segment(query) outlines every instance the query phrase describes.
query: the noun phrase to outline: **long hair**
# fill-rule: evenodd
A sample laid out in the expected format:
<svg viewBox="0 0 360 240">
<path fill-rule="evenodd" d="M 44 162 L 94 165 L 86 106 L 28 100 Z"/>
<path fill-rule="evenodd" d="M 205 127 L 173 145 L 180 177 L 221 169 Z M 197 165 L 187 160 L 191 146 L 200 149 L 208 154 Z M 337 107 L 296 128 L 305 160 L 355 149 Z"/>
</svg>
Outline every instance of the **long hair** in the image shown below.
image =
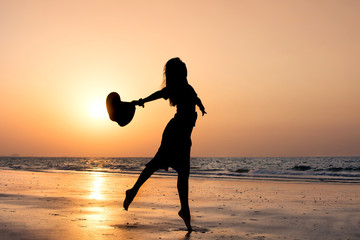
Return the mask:
<svg viewBox="0 0 360 240">
<path fill-rule="evenodd" d="M 169 99 L 171 107 L 176 105 L 176 99 L 181 93 L 182 89 L 184 89 L 184 87 L 188 85 L 187 76 L 187 69 L 186 65 L 180 58 L 176 57 L 169 60 L 167 62 L 164 67 L 163 79 L 163 83 L 162 85 L 163 87 L 167 87 L 169 94 Z"/>
</svg>

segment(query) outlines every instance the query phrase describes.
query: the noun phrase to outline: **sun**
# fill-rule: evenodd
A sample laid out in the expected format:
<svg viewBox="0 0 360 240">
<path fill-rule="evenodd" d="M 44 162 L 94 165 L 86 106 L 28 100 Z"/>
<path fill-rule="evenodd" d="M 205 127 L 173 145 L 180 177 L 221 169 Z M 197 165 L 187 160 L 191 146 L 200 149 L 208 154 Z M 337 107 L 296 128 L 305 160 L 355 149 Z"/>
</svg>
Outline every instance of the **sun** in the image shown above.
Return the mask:
<svg viewBox="0 0 360 240">
<path fill-rule="evenodd" d="M 96 101 L 92 101 L 89 105 L 89 112 L 91 116 L 92 117 L 96 119 L 103 119 L 107 117 L 106 105 L 105 101 L 102 101 L 98 100 Z"/>
</svg>

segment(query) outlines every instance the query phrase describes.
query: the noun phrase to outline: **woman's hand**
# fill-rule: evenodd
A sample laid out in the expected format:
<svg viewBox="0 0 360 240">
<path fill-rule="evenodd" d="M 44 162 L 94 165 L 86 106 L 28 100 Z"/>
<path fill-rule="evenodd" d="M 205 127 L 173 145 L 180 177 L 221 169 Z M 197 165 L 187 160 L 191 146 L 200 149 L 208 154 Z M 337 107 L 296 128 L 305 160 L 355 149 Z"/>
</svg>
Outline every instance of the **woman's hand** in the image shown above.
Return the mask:
<svg viewBox="0 0 360 240">
<path fill-rule="evenodd" d="M 202 113 L 202 117 L 203 116 L 206 114 L 207 114 L 205 110 L 205 108 L 200 99 L 200 98 L 197 97 L 196 101 L 196 105 L 198 106 Z"/>
<path fill-rule="evenodd" d="M 202 117 L 203 116 L 206 114 L 207 114 L 205 110 L 205 108 L 202 108 L 200 109 L 202 113 Z"/>
<path fill-rule="evenodd" d="M 144 108 L 144 103 L 145 103 L 143 99 L 140 98 L 139 100 L 135 100 L 131 102 L 136 105 L 141 106 Z"/>
</svg>

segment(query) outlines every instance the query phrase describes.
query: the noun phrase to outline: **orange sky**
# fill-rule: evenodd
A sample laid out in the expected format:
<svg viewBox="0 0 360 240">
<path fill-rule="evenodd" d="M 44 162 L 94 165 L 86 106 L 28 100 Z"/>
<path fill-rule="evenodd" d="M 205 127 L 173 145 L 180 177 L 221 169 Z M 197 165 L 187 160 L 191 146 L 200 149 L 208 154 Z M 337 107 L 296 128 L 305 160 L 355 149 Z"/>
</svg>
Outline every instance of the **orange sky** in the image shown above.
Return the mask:
<svg viewBox="0 0 360 240">
<path fill-rule="evenodd" d="M 192 156 L 281 156 L 360 155 L 360 1 L 354 1 L 177 1 L 0 1 L 0 155 L 20 154 L 26 156 L 153 156 L 159 146 L 162 132 L 175 110 L 164 100 L 148 103 L 144 109 L 138 107 L 133 121 L 122 129 L 103 115 L 107 93 L 117 91 L 126 102 L 146 96 L 161 87 L 163 65 L 168 59 L 178 56 L 187 63 L 189 74 L 188 78 L 205 105 L 208 115 L 199 119 L 193 133 Z"/>
</svg>

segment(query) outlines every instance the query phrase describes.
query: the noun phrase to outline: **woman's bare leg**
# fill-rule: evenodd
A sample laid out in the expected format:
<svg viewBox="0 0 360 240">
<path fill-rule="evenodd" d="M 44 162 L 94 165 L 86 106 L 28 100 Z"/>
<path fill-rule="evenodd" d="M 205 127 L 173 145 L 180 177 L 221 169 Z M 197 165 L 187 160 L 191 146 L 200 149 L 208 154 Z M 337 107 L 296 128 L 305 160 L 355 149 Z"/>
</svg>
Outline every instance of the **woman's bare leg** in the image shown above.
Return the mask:
<svg viewBox="0 0 360 240">
<path fill-rule="evenodd" d="M 187 173 L 179 173 L 178 176 L 178 181 L 177 186 L 181 205 L 181 209 L 178 214 L 183 220 L 189 232 L 191 232 L 192 231 L 191 222 L 190 212 L 188 199 L 189 183 L 189 174 Z"/>
<path fill-rule="evenodd" d="M 140 188 L 146 181 L 157 169 L 148 167 L 145 167 L 145 168 L 139 176 L 138 180 L 136 182 L 133 187 L 134 188 L 128 189 L 126 192 L 126 196 L 123 205 L 124 209 L 127 211 L 129 206 L 133 200 L 137 193 Z"/>
</svg>

